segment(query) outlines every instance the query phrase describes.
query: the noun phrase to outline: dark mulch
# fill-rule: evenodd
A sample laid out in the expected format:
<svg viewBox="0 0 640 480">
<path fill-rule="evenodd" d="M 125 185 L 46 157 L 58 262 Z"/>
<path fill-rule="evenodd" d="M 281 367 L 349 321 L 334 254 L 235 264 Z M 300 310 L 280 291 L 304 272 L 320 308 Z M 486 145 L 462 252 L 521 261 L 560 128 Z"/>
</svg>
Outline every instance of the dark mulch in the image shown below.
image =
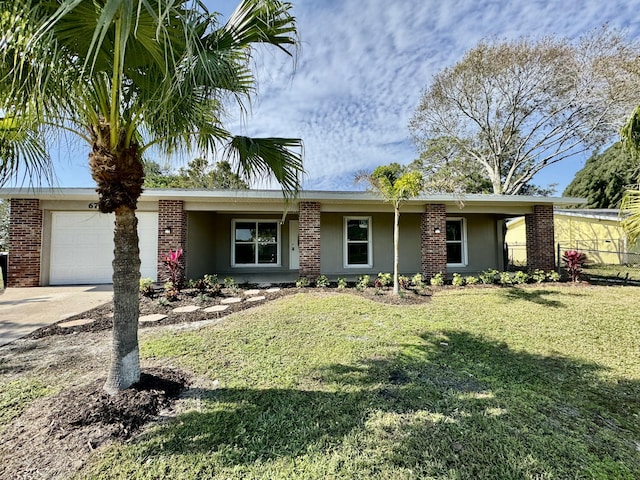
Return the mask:
<svg viewBox="0 0 640 480">
<path fill-rule="evenodd" d="M 61 407 L 51 412 L 49 434 L 59 440 L 77 430 L 90 428 L 92 433 L 88 437 L 87 441 L 93 450 L 109 439 L 127 439 L 140 430 L 142 426 L 157 417 L 160 411 L 170 408 L 173 402 L 189 384 L 189 378 L 185 373 L 170 369 L 154 369 L 141 373 L 140 381 L 130 388 L 113 395 L 107 394 L 103 389 L 104 379 L 97 380 L 85 386 L 65 391 L 56 397 L 55 401 Z"/>
<path fill-rule="evenodd" d="M 359 291 L 352 287 L 344 289 L 338 289 L 334 287 L 320 288 L 297 288 L 292 285 L 280 285 L 280 290 L 276 292 L 267 292 L 262 288 L 260 295 L 266 299 L 255 302 L 249 302 L 244 294 L 245 290 L 257 288 L 251 285 L 232 290 L 224 289 L 214 295 L 202 294 L 195 289 L 181 291 L 177 299 L 172 301 L 165 301 L 161 295 L 157 295 L 151 298 L 140 296 L 140 315 L 163 314 L 168 317 L 157 322 L 141 323 L 140 328 L 144 329 L 167 325 L 191 322 L 196 322 L 218 318 L 280 298 L 287 295 L 318 292 L 332 293 L 348 293 L 358 295 L 376 302 L 394 305 L 403 305 L 422 304 L 431 299 L 431 293 L 430 289 L 416 290 L 412 289 L 402 290 L 398 296 L 392 295 L 391 289 L 377 289 L 372 287 Z M 27 338 L 36 339 L 54 335 L 67 335 L 85 332 L 97 332 L 112 329 L 113 304 L 110 302 L 84 313 L 73 316 L 34 331 Z M 208 307 L 220 304 L 223 298 L 235 297 L 242 298 L 242 303 L 228 304 L 228 308 L 224 312 L 208 313 L 203 310 Z M 63 328 L 58 324 L 82 318 L 91 318 L 93 322 L 83 325 Z M 176 308 L 191 305 L 196 305 L 202 308 L 193 312 L 183 313 L 173 312 Z"/>
</svg>

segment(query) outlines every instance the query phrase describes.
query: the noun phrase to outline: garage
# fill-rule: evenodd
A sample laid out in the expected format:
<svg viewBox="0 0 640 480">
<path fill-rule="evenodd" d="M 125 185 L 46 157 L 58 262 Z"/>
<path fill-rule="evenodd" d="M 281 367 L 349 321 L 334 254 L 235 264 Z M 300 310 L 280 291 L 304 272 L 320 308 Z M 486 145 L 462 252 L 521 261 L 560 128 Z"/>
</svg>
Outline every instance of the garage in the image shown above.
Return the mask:
<svg viewBox="0 0 640 480">
<path fill-rule="evenodd" d="M 112 272 L 114 215 L 95 212 L 65 212 L 53 211 L 51 219 L 51 239 L 49 285 L 76 284 L 99 284 L 112 283 Z M 157 234 L 158 216 L 157 212 L 137 212 L 141 262 L 141 277 L 157 278 L 157 251 L 158 245 Z"/>
</svg>

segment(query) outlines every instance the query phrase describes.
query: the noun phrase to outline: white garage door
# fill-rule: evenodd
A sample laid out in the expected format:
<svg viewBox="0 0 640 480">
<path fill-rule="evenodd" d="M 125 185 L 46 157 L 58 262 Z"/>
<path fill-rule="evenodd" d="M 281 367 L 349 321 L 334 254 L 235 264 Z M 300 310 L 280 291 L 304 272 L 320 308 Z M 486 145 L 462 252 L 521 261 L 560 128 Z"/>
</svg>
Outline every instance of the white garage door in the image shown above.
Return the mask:
<svg viewBox="0 0 640 480">
<path fill-rule="evenodd" d="M 50 259 L 50 285 L 73 284 L 97 284 L 112 283 L 112 275 L 114 215 L 95 212 L 52 212 L 51 246 Z M 141 276 L 155 279 L 157 275 L 157 234 L 158 216 L 157 212 L 137 212 L 141 262 Z"/>
</svg>

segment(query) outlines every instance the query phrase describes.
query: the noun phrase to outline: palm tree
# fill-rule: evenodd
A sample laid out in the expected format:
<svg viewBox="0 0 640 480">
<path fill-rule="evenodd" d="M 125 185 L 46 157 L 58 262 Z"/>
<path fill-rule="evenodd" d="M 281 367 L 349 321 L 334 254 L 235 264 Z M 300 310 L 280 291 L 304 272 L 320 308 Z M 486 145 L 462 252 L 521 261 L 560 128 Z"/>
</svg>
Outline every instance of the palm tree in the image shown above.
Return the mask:
<svg viewBox="0 0 640 480">
<path fill-rule="evenodd" d="M 621 224 L 626 231 L 629 243 L 634 243 L 640 236 L 640 185 L 637 185 L 635 189 L 628 189 L 623 196 L 620 207 L 620 213 L 625 216 Z M 640 156 L 640 105 L 632 113 L 627 122 L 621 130 L 621 136 L 624 148 L 637 160 Z"/>
<path fill-rule="evenodd" d="M 291 4 L 276 0 L 243 0 L 223 26 L 200 0 L 24 0 L 20 2 L 0 0 L 0 63 L 0 111 L 4 124 L 0 126 L 0 153 L 6 152 L 0 160 L 0 181 L 24 171 L 25 166 L 34 169 L 30 174 L 50 172 L 46 146 L 49 136 L 63 131 L 75 134 L 90 146 L 89 161 L 92 178 L 96 180 L 100 212 L 115 213 L 113 275 L 114 305 L 112 362 L 104 389 L 112 394 L 137 382 L 140 375 L 137 331 L 139 310 L 138 289 L 140 264 L 135 211 L 144 180 L 142 156 L 151 147 L 170 155 L 177 150 L 208 152 L 223 148 L 227 159 L 237 164 L 248 180 L 270 174 L 279 182 L 286 196 L 296 194 L 302 169 L 301 140 L 282 138 L 250 138 L 232 135 L 222 124 L 226 108 L 235 104 L 244 112 L 256 83 L 250 67 L 252 48 L 260 43 L 275 46 L 290 55 L 297 43 L 295 19 L 290 14 Z M 17 138 L 30 139 L 29 143 L 16 143 Z"/>
<path fill-rule="evenodd" d="M 394 209 L 394 251 L 393 294 L 398 296 L 399 292 L 398 270 L 399 258 L 399 229 L 400 207 L 407 200 L 420 194 L 423 187 L 423 182 L 421 174 L 416 171 L 412 171 L 396 163 L 391 163 L 390 165 L 380 166 L 370 173 L 363 172 L 356 174 L 356 182 L 365 181 L 373 191 L 379 193 L 383 197 L 385 201 L 391 203 Z"/>
</svg>

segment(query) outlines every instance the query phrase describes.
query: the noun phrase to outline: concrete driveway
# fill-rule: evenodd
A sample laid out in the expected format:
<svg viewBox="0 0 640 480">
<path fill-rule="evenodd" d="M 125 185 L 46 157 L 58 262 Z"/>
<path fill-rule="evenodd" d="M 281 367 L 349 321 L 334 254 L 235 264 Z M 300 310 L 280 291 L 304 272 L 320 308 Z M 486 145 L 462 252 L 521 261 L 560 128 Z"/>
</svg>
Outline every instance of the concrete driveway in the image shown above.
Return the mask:
<svg viewBox="0 0 640 480">
<path fill-rule="evenodd" d="M 37 329 L 51 324 L 63 319 L 83 312 L 108 302 L 112 300 L 113 292 L 111 285 L 90 285 L 88 286 L 63 286 L 20 288 L 9 288 L 4 291 L 0 290 L 0 346 L 11 342 L 28 334 Z"/>
</svg>

